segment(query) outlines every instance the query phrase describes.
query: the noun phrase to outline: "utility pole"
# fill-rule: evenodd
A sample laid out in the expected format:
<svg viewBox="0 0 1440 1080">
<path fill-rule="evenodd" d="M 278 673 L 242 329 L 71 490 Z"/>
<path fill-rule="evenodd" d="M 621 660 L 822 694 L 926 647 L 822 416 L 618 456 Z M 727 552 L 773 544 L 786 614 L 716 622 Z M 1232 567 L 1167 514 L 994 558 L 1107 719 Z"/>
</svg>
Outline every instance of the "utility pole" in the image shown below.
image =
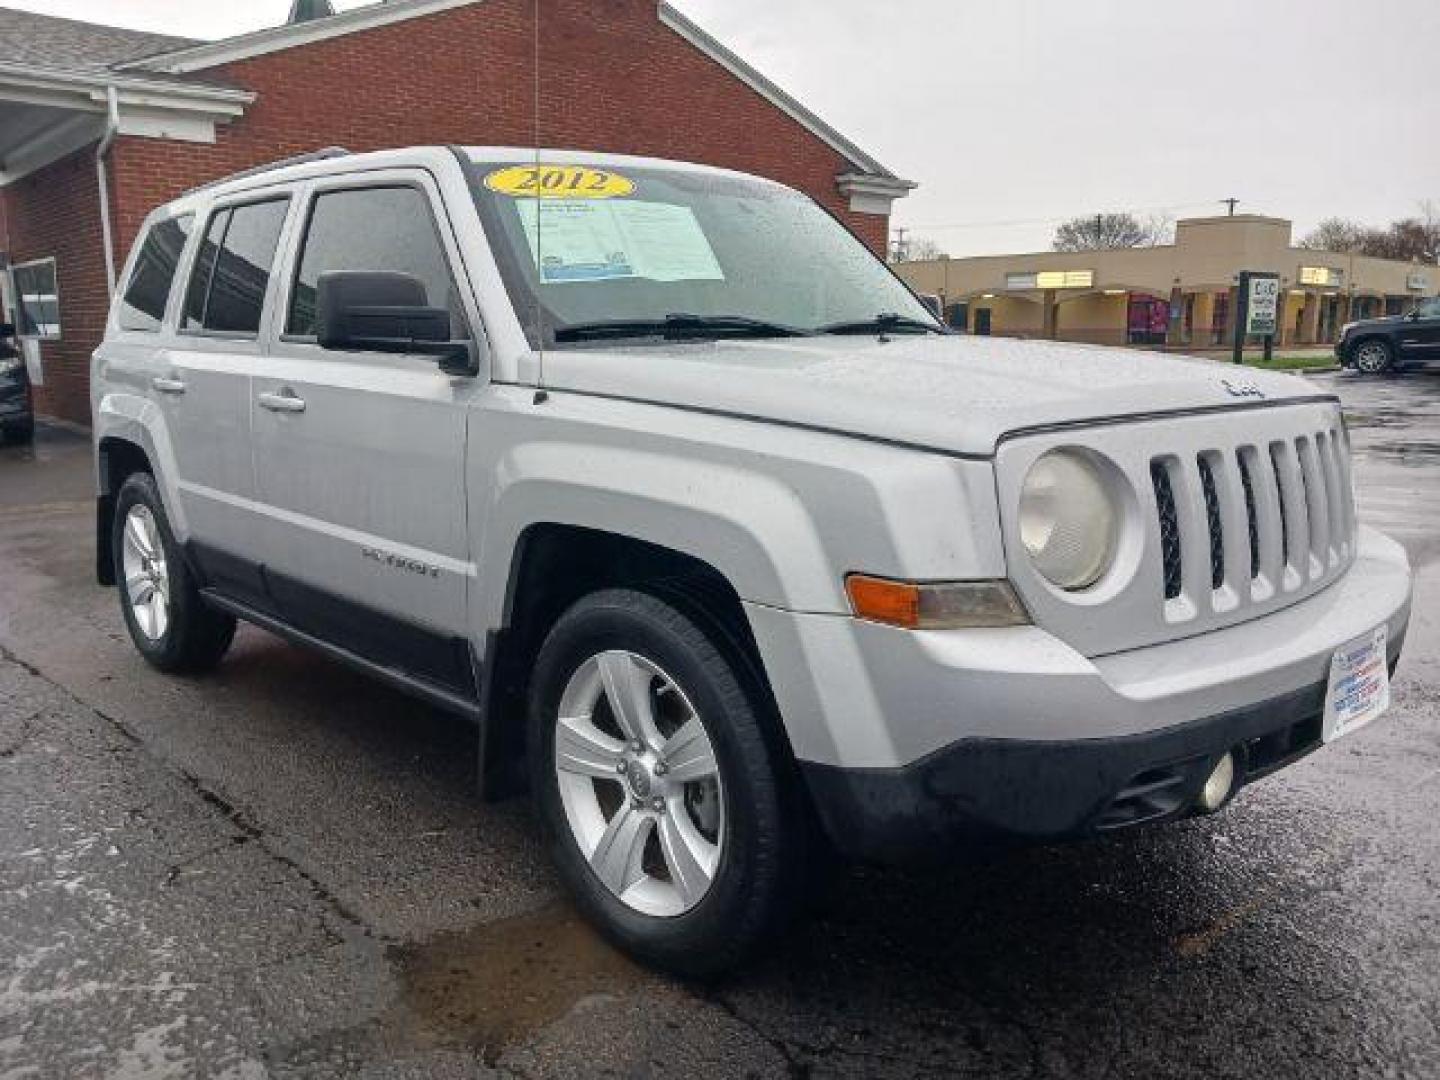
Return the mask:
<svg viewBox="0 0 1440 1080">
<path fill-rule="evenodd" d="M 1234 216 L 1235 211 L 1235 207 L 1239 200 L 1233 196 L 1219 201 L 1228 205 L 1228 216 Z"/>
<path fill-rule="evenodd" d="M 1097 213 L 1095 217 L 1096 231 L 1096 242 L 1095 246 L 1097 250 L 1103 246 L 1102 235 L 1102 213 Z"/>
<path fill-rule="evenodd" d="M 896 227 L 896 238 L 894 244 L 894 250 L 893 261 L 897 263 L 906 261 L 907 255 L 907 247 L 906 234 L 908 230 L 906 227 Z"/>
</svg>

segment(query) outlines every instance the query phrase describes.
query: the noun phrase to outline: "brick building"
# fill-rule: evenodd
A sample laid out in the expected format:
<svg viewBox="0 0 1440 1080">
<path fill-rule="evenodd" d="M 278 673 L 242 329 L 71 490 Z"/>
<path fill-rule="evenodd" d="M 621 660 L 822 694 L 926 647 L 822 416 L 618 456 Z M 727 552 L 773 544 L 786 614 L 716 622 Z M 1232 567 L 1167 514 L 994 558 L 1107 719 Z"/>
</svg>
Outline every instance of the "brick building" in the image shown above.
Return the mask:
<svg viewBox="0 0 1440 1080">
<path fill-rule="evenodd" d="M 806 191 L 834 212 L 877 252 L 884 252 L 891 203 L 912 188 L 666 3 L 649 0 L 393 0 L 332 15 L 323 0 L 296 0 L 290 23 L 217 42 L 195 42 L 0 8 L 0 267 L 0 306 L 37 345 L 44 379 L 36 397 L 40 411 L 88 423 L 88 359 L 102 334 L 112 279 L 148 210 L 190 187 L 262 162 L 332 144 L 359 151 L 418 143 L 559 146 L 698 161 L 761 174 Z"/>
</svg>

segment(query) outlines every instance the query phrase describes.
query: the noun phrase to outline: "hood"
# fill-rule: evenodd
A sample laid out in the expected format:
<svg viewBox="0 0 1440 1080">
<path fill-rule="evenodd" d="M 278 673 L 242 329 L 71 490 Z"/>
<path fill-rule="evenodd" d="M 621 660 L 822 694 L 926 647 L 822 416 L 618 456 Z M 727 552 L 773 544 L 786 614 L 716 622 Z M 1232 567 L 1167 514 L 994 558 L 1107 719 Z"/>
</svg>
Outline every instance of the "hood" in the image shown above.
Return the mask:
<svg viewBox="0 0 1440 1080">
<path fill-rule="evenodd" d="M 991 456 L 1003 435 L 1023 428 L 1158 413 L 1330 396 L 1298 377 L 1202 359 L 1126 349 L 986 337 L 898 335 L 885 343 L 867 335 L 757 341 L 732 340 L 640 346 L 567 348 L 545 352 L 545 386 L 813 427 L 969 455 Z"/>
<path fill-rule="evenodd" d="M 1407 321 L 1407 317 L 1403 315 L 1388 315 L 1356 320 L 1346 323 L 1343 329 L 1348 330 L 1395 324 Z"/>
</svg>

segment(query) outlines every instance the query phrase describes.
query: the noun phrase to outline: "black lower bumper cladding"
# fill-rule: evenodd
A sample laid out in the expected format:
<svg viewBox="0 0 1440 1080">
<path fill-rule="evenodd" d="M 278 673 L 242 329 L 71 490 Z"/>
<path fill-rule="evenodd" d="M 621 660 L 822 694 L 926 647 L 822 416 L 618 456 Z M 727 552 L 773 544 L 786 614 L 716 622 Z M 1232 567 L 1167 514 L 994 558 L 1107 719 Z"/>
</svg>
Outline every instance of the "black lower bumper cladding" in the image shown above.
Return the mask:
<svg viewBox="0 0 1440 1080">
<path fill-rule="evenodd" d="M 966 843 L 1059 841 L 1187 815 L 1211 770 L 1226 751 L 1236 751 L 1240 784 L 1254 781 L 1305 756 L 1320 745 L 1326 683 L 1322 681 L 1282 696 L 1189 723 L 1131 736 L 1074 740 L 971 739 L 947 746 L 906 767 L 891 769 L 850 769 L 805 762 L 800 764 L 824 827 L 836 847 L 847 856 L 878 862 L 907 863 L 930 861 Z M 1393 671 L 1403 641 L 1391 643 L 1389 662 Z"/>
</svg>

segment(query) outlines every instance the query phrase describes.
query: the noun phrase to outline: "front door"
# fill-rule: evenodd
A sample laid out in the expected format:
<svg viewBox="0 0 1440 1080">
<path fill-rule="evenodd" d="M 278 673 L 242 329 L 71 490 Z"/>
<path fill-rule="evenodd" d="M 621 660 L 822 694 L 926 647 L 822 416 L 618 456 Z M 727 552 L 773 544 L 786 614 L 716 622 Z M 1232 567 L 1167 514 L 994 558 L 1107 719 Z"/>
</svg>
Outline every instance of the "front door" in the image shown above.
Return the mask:
<svg viewBox="0 0 1440 1080">
<path fill-rule="evenodd" d="M 974 313 L 974 334 L 982 336 L 988 336 L 991 332 L 991 310 L 988 308 L 977 308 Z"/>
<path fill-rule="evenodd" d="M 473 692 L 466 640 L 468 586 L 473 573 L 467 531 L 464 477 L 466 410 L 480 380 L 447 376 L 431 357 L 322 349 L 315 340 L 315 299 L 319 275 L 339 271 L 384 271 L 408 274 L 424 284 L 429 306 L 450 308 L 454 337 L 467 337 L 474 320 L 456 287 L 454 238 L 439 223 L 437 192 L 422 170 L 394 170 L 319 181 L 303 192 L 306 227 L 296 231 L 285 259 L 286 291 L 273 319 L 275 344 L 252 379 L 253 446 L 266 581 L 287 622 L 370 659 L 457 692 Z"/>
</svg>

